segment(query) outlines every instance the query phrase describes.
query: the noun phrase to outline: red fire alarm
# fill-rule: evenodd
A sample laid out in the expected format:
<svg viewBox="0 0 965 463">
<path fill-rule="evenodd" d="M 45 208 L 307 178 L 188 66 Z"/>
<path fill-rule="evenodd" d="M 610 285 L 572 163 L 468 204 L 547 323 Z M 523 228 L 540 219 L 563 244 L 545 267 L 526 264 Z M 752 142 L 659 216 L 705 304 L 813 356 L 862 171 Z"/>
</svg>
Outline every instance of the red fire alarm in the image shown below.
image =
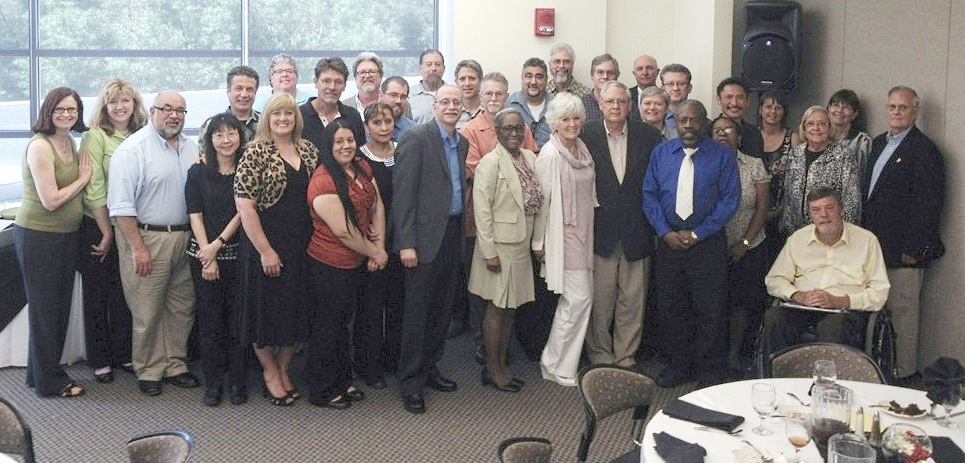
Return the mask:
<svg viewBox="0 0 965 463">
<path fill-rule="evenodd" d="M 535 11 L 534 36 L 554 36 L 555 30 L 555 8 L 537 8 Z"/>
</svg>

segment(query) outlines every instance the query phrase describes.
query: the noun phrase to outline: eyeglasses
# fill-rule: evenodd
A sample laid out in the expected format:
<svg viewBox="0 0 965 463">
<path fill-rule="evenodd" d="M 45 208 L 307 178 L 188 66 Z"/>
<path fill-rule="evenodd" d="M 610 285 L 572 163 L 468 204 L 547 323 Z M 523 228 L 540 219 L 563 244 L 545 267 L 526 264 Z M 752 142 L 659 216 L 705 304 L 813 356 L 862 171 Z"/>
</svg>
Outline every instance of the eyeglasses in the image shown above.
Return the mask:
<svg viewBox="0 0 965 463">
<path fill-rule="evenodd" d="M 270 73 L 273 75 L 292 74 L 296 74 L 296 73 L 295 69 L 275 69 Z"/>
<path fill-rule="evenodd" d="M 598 69 L 594 71 L 594 75 L 600 76 L 615 77 L 617 73 L 613 70 L 606 70 Z"/>
<path fill-rule="evenodd" d="M 407 101 L 409 98 L 408 94 L 403 94 L 395 92 L 389 92 L 384 94 L 386 96 L 394 100 L 398 100 Z"/>
<path fill-rule="evenodd" d="M 516 133 L 523 134 L 525 130 L 526 126 L 525 124 L 519 124 L 515 125 L 506 125 L 497 127 L 501 134 L 505 135 L 509 135 L 515 132 Z"/>
<path fill-rule="evenodd" d="M 719 127 L 717 128 L 713 128 L 713 133 L 717 135 L 732 135 L 736 133 L 737 131 L 736 129 L 732 127 L 728 127 L 724 128 Z"/>
<path fill-rule="evenodd" d="M 162 107 L 152 106 L 155 109 L 161 111 L 164 115 L 169 116 L 173 113 L 177 114 L 179 116 L 183 116 L 187 113 L 187 109 L 179 109 L 181 108 L 176 109 L 169 106 Z"/>
<path fill-rule="evenodd" d="M 603 103 L 608 106 L 624 106 L 628 104 L 630 100 L 626 99 L 622 99 L 619 98 L 615 99 L 606 99 L 602 100 Z"/>
<path fill-rule="evenodd" d="M 663 87 L 674 88 L 681 88 L 685 87 L 689 85 L 689 82 L 665 82 L 664 84 L 663 82 Z"/>
<path fill-rule="evenodd" d="M 54 114 L 62 115 L 62 114 L 66 113 L 70 115 L 74 115 L 78 113 L 78 108 L 74 107 L 65 108 L 63 107 L 56 107 L 52 110 Z"/>
<path fill-rule="evenodd" d="M 444 99 L 442 100 L 436 100 L 436 104 L 446 107 L 454 106 L 452 107 L 461 107 L 463 102 L 459 99 Z"/>
<path fill-rule="evenodd" d="M 226 134 L 220 133 L 213 135 L 212 140 L 216 143 L 220 143 L 224 141 L 234 141 L 240 138 L 240 133 L 236 132 L 230 132 Z"/>
<path fill-rule="evenodd" d="M 375 70 L 360 70 L 362 71 L 357 71 L 356 74 L 358 76 L 373 76 L 379 74 L 379 71 Z"/>
<path fill-rule="evenodd" d="M 913 108 L 907 105 L 900 105 L 890 104 L 886 107 L 888 112 L 896 112 L 903 113 L 908 111 Z"/>
</svg>

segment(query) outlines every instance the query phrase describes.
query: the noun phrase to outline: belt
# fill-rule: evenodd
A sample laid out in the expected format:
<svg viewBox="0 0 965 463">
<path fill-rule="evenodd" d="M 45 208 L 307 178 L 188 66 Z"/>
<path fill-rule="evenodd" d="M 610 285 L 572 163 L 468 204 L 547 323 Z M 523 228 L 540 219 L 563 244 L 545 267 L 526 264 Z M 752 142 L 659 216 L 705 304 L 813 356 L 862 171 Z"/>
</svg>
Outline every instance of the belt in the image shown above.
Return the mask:
<svg viewBox="0 0 965 463">
<path fill-rule="evenodd" d="M 168 225 L 156 225 L 144 224 L 140 222 L 137 222 L 137 228 L 147 231 L 170 232 L 179 232 L 190 231 L 190 224 Z"/>
</svg>

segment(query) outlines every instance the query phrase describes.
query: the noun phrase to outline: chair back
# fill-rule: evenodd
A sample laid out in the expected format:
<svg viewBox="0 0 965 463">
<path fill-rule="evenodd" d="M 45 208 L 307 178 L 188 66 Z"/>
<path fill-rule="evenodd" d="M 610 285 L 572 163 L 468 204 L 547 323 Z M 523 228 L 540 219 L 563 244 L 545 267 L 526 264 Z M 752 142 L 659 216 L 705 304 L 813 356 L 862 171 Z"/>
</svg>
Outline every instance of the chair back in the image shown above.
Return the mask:
<svg viewBox="0 0 965 463">
<path fill-rule="evenodd" d="M 838 379 L 883 384 L 887 384 L 886 377 L 874 360 L 862 351 L 846 345 L 823 342 L 816 342 L 789 347 L 770 355 L 766 377 L 785 378 L 805 378 L 813 376 L 813 365 L 816 360 L 834 360 L 836 367 Z"/>
<path fill-rule="evenodd" d="M 0 398 L 0 453 L 11 455 L 18 455 L 27 463 L 33 463 L 34 461 L 32 438 L 30 429 L 14 406 L 5 399 Z"/>
<path fill-rule="evenodd" d="M 517 437 L 504 440 L 499 444 L 498 453 L 501 463 L 550 463 L 553 448 L 551 442 L 545 438 L 529 437 Z"/>
<path fill-rule="evenodd" d="M 151 433 L 133 437 L 127 441 L 128 454 L 131 463 L 184 463 L 189 460 L 193 452 L 195 443 L 193 438 L 189 433 L 177 430 Z"/>
<path fill-rule="evenodd" d="M 653 379 L 639 372 L 630 369 L 612 365 L 602 364 L 590 366 L 581 371 L 578 382 L 578 386 L 584 406 L 586 425 L 578 451 L 578 461 L 585 461 L 594 434 L 597 421 L 608 417 L 625 410 L 634 409 L 634 425 L 631 431 L 634 441 L 638 440 L 643 428 L 642 423 L 646 417 L 655 386 Z"/>
</svg>

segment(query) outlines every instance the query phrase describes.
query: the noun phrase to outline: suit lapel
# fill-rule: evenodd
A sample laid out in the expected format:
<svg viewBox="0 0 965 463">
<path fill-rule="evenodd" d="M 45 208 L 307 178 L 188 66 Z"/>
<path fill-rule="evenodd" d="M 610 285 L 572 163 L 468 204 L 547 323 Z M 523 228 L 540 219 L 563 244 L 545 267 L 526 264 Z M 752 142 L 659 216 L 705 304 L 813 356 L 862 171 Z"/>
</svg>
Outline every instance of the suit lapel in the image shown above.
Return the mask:
<svg viewBox="0 0 965 463">
<path fill-rule="evenodd" d="M 911 153 L 910 147 L 914 144 L 919 132 L 916 125 L 912 128 L 895 150 L 890 158 L 883 167 L 875 185 L 875 191 L 872 191 L 872 196 L 868 199 L 873 199 L 880 187 L 884 185 L 885 181 L 892 176 L 896 174 L 897 170 L 902 167 L 902 164 L 906 162 L 904 156 Z M 873 169 L 873 163 L 869 166 Z M 873 162 L 877 162 L 877 157 Z"/>
<path fill-rule="evenodd" d="M 598 163 L 602 164 L 603 167 L 614 184 L 618 188 L 620 187 L 621 183 L 616 175 L 609 148 L 608 138 L 605 126 L 602 123 L 594 127 L 595 131 L 593 135 L 598 141 L 601 154 L 598 158 Z"/>
<path fill-rule="evenodd" d="M 623 183 L 621 183 L 621 187 L 626 181 L 631 171 L 632 173 L 642 158 L 638 154 L 635 147 L 638 147 L 642 145 L 640 138 L 642 137 L 643 133 L 637 130 L 633 130 L 628 120 L 626 128 L 627 136 L 626 162 Z"/>
<path fill-rule="evenodd" d="M 521 209 L 524 208 L 521 186 L 519 178 L 512 160 L 512 155 L 506 151 L 501 151 L 498 164 L 500 172 L 502 173 L 507 182 L 511 194 L 513 198 L 517 203 Z"/>
</svg>

